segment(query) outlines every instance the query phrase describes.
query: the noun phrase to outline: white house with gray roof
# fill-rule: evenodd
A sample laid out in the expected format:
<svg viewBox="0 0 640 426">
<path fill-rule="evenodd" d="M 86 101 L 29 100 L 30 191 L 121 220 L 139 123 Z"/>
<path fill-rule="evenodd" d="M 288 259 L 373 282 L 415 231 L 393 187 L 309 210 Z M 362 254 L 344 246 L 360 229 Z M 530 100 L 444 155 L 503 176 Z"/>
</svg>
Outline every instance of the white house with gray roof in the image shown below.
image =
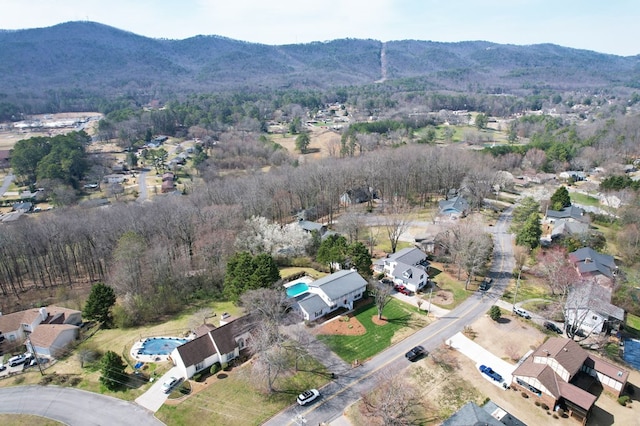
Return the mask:
<svg viewBox="0 0 640 426">
<path fill-rule="evenodd" d="M 308 291 L 296 297 L 293 307 L 299 311 L 304 319 L 308 321 L 312 321 L 322 317 L 340 308 L 344 308 L 350 311 L 354 306 L 354 302 L 362 298 L 366 289 L 367 281 L 359 275 L 357 271 L 353 270 L 341 270 L 308 284 Z"/>
<path fill-rule="evenodd" d="M 425 286 L 428 281 L 428 272 L 429 263 L 427 259 L 427 255 L 419 249 L 414 247 L 410 247 L 401 250 L 382 259 L 377 260 L 374 264 L 374 271 L 378 273 L 383 273 L 394 281 L 395 284 L 404 285 L 409 291 L 416 292 Z"/>
<path fill-rule="evenodd" d="M 580 328 L 589 333 L 597 333 L 615 331 L 619 330 L 621 324 L 624 323 L 625 314 L 623 309 L 610 303 L 611 302 L 612 290 L 602 286 L 594 282 L 578 283 L 570 288 L 565 307 L 565 323 Z"/>
</svg>

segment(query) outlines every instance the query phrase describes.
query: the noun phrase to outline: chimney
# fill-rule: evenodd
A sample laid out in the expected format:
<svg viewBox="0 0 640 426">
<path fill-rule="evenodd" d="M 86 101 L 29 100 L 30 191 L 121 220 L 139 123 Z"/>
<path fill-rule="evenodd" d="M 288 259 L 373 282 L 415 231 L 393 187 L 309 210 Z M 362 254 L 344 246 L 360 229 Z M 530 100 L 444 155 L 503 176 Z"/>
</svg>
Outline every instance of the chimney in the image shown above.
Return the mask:
<svg viewBox="0 0 640 426">
<path fill-rule="evenodd" d="M 48 315 L 47 311 L 45 307 L 41 307 L 39 310 L 42 321 L 45 321 Z"/>
</svg>

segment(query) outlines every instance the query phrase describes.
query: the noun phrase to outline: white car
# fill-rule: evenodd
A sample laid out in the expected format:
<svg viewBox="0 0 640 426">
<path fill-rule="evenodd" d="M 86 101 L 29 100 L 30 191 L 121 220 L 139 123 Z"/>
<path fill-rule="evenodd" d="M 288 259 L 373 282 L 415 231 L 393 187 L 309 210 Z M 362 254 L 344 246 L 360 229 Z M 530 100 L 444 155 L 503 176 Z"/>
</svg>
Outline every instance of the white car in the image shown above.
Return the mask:
<svg viewBox="0 0 640 426">
<path fill-rule="evenodd" d="M 319 391 L 316 389 L 311 389 L 306 391 L 305 391 L 298 396 L 297 399 L 297 403 L 302 406 L 313 401 L 319 397 L 320 395 Z"/>
<path fill-rule="evenodd" d="M 175 377 L 170 377 L 169 379 L 162 384 L 162 389 L 164 393 L 169 393 L 172 389 L 179 381 L 179 379 Z"/>
</svg>

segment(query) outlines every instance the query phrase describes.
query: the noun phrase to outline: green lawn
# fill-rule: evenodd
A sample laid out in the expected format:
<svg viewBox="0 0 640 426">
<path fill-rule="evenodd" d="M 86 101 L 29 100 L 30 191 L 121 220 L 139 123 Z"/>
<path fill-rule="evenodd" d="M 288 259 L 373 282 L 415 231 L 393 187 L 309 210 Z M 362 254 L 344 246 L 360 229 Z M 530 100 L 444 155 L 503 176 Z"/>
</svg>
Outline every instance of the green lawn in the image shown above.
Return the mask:
<svg viewBox="0 0 640 426">
<path fill-rule="evenodd" d="M 469 286 L 469 290 L 465 290 L 465 281 L 458 280 L 450 274 L 444 272 L 440 269 L 441 265 L 432 264 L 430 270 L 430 276 L 436 283 L 439 289 L 446 291 L 450 291 L 453 295 L 454 300 L 452 304 L 444 305 L 435 305 L 447 309 L 453 309 L 469 297 L 477 288 L 481 281 L 472 281 Z M 428 299 L 427 295 L 422 298 Z"/>
<path fill-rule="evenodd" d="M 276 382 L 277 391 L 271 394 L 258 390 L 250 365 L 246 364 L 229 372 L 222 371 L 207 379 L 207 387 L 182 401 L 177 405 L 164 404 L 155 415 L 167 425 L 221 425 L 232 426 L 259 425 L 283 409 L 294 403 L 297 395 L 302 391 L 309 388 L 319 388 L 326 384 L 329 376 L 323 366 L 309 356 L 300 364 L 302 369 L 294 374 L 291 370 L 285 374 L 281 374 Z"/>
<path fill-rule="evenodd" d="M 280 275 L 283 279 L 297 274 L 301 272 L 305 272 L 308 275 L 315 279 L 319 279 L 329 274 L 320 272 L 312 268 L 306 267 L 287 267 L 280 269 Z"/>
<path fill-rule="evenodd" d="M 590 206 L 599 206 L 600 204 L 599 200 L 596 198 L 591 196 L 576 192 L 571 192 L 570 194 L 570 198 L 572 202 L 574 202 L 578 204 Z"/>
<path fill-rule="evenodd" d="M 365 327 L 367 333 L 357 336 L 325 335 L 319 335 L 318 338 L 324 342 L 339 356 L 344 360 L 351 363 L 355 360 L 365 360 L 377 354 L 391 345 L 395 334 L 408 328 L 417 330 L 427 324 L 427 317 L 417 313 L 416 308 L 394 299 L 383 309 L 383 318 L 389 319 L 387 323 L 380 326 L 373 323 L 372 317 L 378 313 L 375 305 L 364 307 L 355 314 L 355 318 Z"/>
<path fill-rule="evenodd" d="M 516 303 L 524 301 L 524 300 L 541 298 L 542 299 L 552 299 L 548 287 L 540 284 L 530 278 L 526 279 L 521 279 L 518 289 Z M 501 298 L 509 303 L 513 303 L 513 299 L 516 286 L 516 280 L 512 280 Z"/>
<path fill-rule="evenodd" d="M 631 334 L 635 335 L 636 336 L 640 336 L 640 317 L 630 313 L 627 313 L 625 325 L 624 329 Z"/>
</svg>

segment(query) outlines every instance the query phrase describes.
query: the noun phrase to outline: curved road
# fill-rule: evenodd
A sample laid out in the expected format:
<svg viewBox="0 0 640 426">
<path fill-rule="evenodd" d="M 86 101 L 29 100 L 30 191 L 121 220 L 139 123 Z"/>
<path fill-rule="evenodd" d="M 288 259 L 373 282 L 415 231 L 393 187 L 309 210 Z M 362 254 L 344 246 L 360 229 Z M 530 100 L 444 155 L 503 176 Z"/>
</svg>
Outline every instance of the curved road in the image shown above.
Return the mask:
<svg viewBox="0 0 640 426">
<path fill-rule="evenodd" d="M 150 412 L 135 404 L 115 398 L 72 388 L 52 386 L 20 386 L 0 389 L 0 413 L 15 414 L 29 414 L 52 419 L 68 425 L 80 425 L 84 426 L 97 425 L 118 425 L 159 426 L 164 424 L 154 417 Z"/>
<path fill-rule="evenodd" d="M 361 366 L 353 369 L 322 388 L 322 397 L 318 402 L 306 407 L 293 406 L 283 411 L 263 424 L 271 426 L 279 426 L 289 424 L 295 424 L 304 420 L 308 424 L 314 425 L 332 421 L 342 415 L 345 409 L 360 398 L 362 394 L 375 387 L 379 377 L 377 373 L 396 375 L 410 365 L 403 355 L 415 345 L 422 345 L 429 351 L 433 351 L 445 341 L 486 313 L 491 306 L 498 300 L 509 283 L 515 263 L 513 254 L 512 237 L 508 232 L 512 209 L 511 207 L 502 213 L 495 225 L 487 230 L 493 234 L 494 242 L 494 250 L 492 264 L 489 275 L 494 279 L 494 284 L 488 292 L 476 292 L 447 315 L 379 354 Z"/>
</svg>

